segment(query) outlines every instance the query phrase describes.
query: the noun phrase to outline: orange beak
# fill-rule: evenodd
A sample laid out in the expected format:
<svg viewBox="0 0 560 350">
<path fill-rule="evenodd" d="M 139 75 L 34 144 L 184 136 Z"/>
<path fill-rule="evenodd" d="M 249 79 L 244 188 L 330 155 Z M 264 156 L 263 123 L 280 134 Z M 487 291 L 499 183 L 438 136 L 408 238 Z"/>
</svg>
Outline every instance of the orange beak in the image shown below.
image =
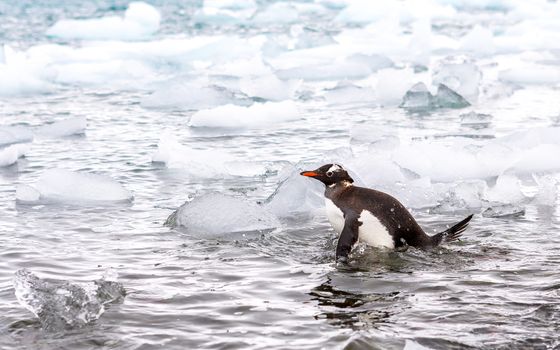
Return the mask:
<svg viewBox="0 0 560 350">
<path fill-rule="evenodd" d="M 308 177 L 315 177 L 319 176 L 319 174 L 313 171 L 303 171 L 305 172 L 301 172 L 300 175 Z"/>
</svg>

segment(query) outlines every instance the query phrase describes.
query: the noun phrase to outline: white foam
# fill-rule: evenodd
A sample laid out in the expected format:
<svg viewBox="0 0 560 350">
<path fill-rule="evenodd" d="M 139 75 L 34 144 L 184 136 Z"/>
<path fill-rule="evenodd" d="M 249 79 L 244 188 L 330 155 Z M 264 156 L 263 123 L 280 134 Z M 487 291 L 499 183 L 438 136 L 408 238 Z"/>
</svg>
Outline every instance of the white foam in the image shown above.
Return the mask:
<svg viewBox="0 0 560 350">
<path fill-rule="evenodd" d="M 237 106 L 229 104 L 211 109 L 203 110 L 196 112 L 191 118 L 188 126 L 197 127 L 228 128 L 244 129 L 242 128 L 258 128 L 267 127 L 275 124 L 299 119 L 300 117 L 295 103 L 291 101 L 286 101 L 282 102 L 276 102 L 256 103 L 248 107 Z"/>
<path fill-rule="evenodd" d="M 149 4 L 142 2 L 131 2 L 124 14 L 124 17 L 114 16 L 109 16 L 93 19 L 82 19 L 78 20 L 66 19 L 60 20 L 47 30 L 46 35 L 68 39 L 122 39 L 127 40 L 142 39 L 147 37 L 156 32 L 159 28 L 161 16 L 158 10 Z"/>
<path fill-rule="evenodd" d="M 176 227 L 181 226 L 190 233 L 201 238 L 226 238 L 233 233 L 256 231 L 270 230 L 280 226 L 280 224 L 274 215 L 262 206 L 245 199 L 217 193 L 212 193 L 197 197 L 193 200 L 182 205 L 168 220 L 168 224 Z"/>
<path fill-rule="evenodd" d="M 62 169 L 51 169 L 44 172 L 36 183 L 32 185 L 18 185 L 16 193 L 16 200 L 23 202 L 42 202 L 49 203 L 53 202 L 72 203 L 80 203 L 125 202 L 130 202 L 133 198 L 132 194 L 118 182 L 107 176 L 95 174 L 79 172 L 75 172 Z"/>
</svg>

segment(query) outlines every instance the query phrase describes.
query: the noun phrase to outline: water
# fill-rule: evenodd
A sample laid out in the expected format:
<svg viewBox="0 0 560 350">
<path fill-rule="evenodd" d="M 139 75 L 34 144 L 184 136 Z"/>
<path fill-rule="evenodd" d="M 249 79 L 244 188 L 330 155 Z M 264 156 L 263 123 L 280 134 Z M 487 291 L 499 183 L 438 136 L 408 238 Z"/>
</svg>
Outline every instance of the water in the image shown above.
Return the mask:
<svg viewBox="0 0 560 350">
<path fill-rule="evenodd" d="M 26 349 L 279 348 L 416 349 L 553 349 L 560 346 L 557 334 L 560 327 L 558 255 L 560 216 L 557 195 L 560 112 L 557 72 L 559 40 L 555 25 L 560 3 L 535 1 L 526 12 L 519 2 L 478 2 L 475 8 L 457 0 L 451 9 L 429 2 L 429 11 L 387 4 L 385 20 L 378 22 L 372 12 L 338 8 L 334 2 L 294 2 L 296 13 L 265 21 L 266 17 L 197 24 L 201 2 L 151 2 L 163 16 L 157 33 L 127 42 L 48 38 L 43 33 L 60 18 L 90 18 L 125 12 L 128 3 L 119 1 L 64 2 L 8 1 L 0 4 L 0 41 L 8 45 L 12 62 L 0 70 L 0 124 L 37 130 L 48 123 L 75 117 L 87 119 L 86 133 L 63 137 L 36 134 L 25 157 L 0 170 L 0 349 Z M 321 186 L 291 174 L 333 160 L 345 164 L 362 184 L 391 192 L 405 203 L 430 235 L 472 213 L 477 213 L 461 241 L 430 251 L 390 252 L 359 246 L 347 267 L 334 266 L 335 239 L 317 197 Z M 296 92 L 261 95 L 286 96 L 297 102 L 298 120 L 273 119 L 266 125 L 250 123 L 220 128 L 190 127 L 190 117 L 196 112 L 180 104 L 182 90 L 166 105 L 146 106 L 153 92 L 178 81 L 226 89 L 234 104 L 245 106 L 267 100 L 240 88 L 239 79 L 289 74 Z M 96 320 L 82 326 L 50 330 L 16 300 L 13 279 L 19 269 L 26 269 L 52 285 L 85 283 L 101 279 L 111 268 L 126 291 L 123 301 L 105 304 L 105 312 Z M 217 192 L 258 203 L 278 217 L 279 227 L 272 230 L 210 234 L 163 226 L 168 216 L 185 201 Z M 36 184 L 44 171 L 56 168 L 107 175 L 120 183 L 135 196 L 133 202 L 16 203 L 16 186 Z M 472 107 L 413 112 L 398 108 L 407 90 L 421 80 L 435 94 L 431 75 L 448 56 L 471 56 L 483 76 L 468 82 L 469 74 L 446 80 L 446 85 L 462 93 Z M 183 147 L 174 157 L 188 163 L 151 162 L 161 140 L 175 137 Z M 212 151 L 212 156 L 183 155 L 190 150 Z M 191 48 L 222 37 L 217 45 L 195 50 Z M 522 30 L 525 25 L 540 33 L 539 40 Z M 276 205 L 267 200 L 283 181 L 276 197 Z M 426 36 L 426 23 L 431 20 L 431 35 Z M 491 33 L 475 30 L 477 24 L 489 29 Z M 270 2 L 258 2 L 261 13 Z M 361 53 L 360 60 L 346 58 Z M 49 49 L 42 44 L 60 43 Z"/>
</svg>

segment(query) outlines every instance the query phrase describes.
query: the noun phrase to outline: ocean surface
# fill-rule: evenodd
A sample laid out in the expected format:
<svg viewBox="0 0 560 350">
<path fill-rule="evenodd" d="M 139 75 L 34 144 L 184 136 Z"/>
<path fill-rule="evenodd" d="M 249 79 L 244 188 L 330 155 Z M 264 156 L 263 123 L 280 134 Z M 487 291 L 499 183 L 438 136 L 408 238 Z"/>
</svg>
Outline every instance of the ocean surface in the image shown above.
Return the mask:
<svg viewBox="0 0 560 350">
<path fill-rule="evenodd" d="M 560 349 L 560 209 L 558 197 L 560 174 L 560 5 L 557 1 L 485 0 L 360 1 L 342 0 L 288 1 L 152 1 L 130 4 L 126 1 L 2 0 L 0 6 L 0 349 Z M 335 265 L 336 237 L 325 216 L 321 185 L 298 174 L 333 161 L 346 166 L 359 184 L 388 192 L 403 202 L 431 236 L 472 213 L 476 214 L 461 240 L 427 251 L 411 248 L 402 253 L 357 245 L 347 266 Z M 167 218 L 178 208 L 175 225 L 165 225 Z"/>
</svg>

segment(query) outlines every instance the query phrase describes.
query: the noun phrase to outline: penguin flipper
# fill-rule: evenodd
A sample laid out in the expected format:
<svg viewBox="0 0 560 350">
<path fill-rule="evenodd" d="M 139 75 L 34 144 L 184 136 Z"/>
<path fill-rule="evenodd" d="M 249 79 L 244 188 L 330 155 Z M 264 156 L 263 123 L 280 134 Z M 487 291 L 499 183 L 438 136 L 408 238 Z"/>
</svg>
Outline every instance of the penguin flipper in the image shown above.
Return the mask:
<svg viewBox="0 0 560 350">
<path fill-rule="evenodd" d="M 439 245 L 442 242 L 449 242 L 457 240 L 466 229 L 469 223 L 473 216 L 473 213 L 458 223 L 446 230 L 435 235 L 431 237 L 432 245 L 435 246 Z"/>
<path fill-rule="evenodd" d="M 336 262 L 346 262 L 349 254 L 352 248 L 357 241 L 359 236 L 359 227 L 362 223 L 358 220 L 359 216 L 355 215 L 345 215 L 345 223 L 342 231 L 339 237 L 336 250 Z"/>
</svg>

